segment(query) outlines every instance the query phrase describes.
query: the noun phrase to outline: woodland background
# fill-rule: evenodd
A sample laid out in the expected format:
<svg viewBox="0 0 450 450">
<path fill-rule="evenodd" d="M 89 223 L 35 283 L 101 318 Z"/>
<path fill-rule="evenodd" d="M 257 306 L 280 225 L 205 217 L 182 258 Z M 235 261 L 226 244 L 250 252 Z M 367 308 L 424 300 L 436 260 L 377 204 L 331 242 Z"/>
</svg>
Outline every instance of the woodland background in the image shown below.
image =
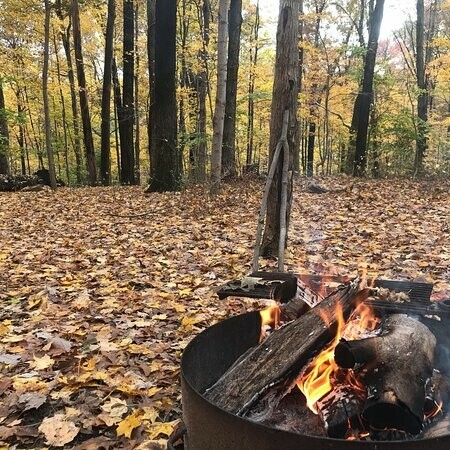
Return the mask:
<svg viewBox="0 0 450 450">
<path fill-rule="evenodd" d="M 114 2 L 59 0 L 49 4 L 49 22 L 48 103 L 51 126 L 50 144 L 54 153 L 58 178 L 70 184 L 122 182 L 126 184 L 147 182 L 151 171 L 149 150 L 151 146 L 154 69 L 154 59 L 158 46 L 155 40 L 155 0 Z M 374 83 L 374 94 L 368 133 L 368 174 L 376 176 L 407 176 L 423 172 L 434 175 L 448 175 L 450 161 L 448 136 L 449 128 L 449 1 L 424 1 L 421 20 L 411 17 L 389 38 L 379 41 Z M 326 0 L 300 1 L 299 66 L 299 136 L 295 170 L 306 175 L 352 172 L 349 138 L 354 103 L 362 78 L 373 1 L 351 0 L 332 2 Z M 44 4 L 33 0 L 3 1 L 0 22 L 0 115 L 3 161 L 0 172 L 33 173 L 38 167 L 47 166 L 43 93 Z M 230 5 L 230 39 L 228 64 L 238 65 L 237 79 L 229 87 L 225 125 L 222 168 L 226 175 L 267 168 L 270 113 L 275 52 L 274 39 L 256 1 L 233 0 Z M 179 0 L 176 6 L 176 39 L 176 109 L 178 131 L 175 158 L 180 158 L 180 184 L 205 181 L 209 171 L 217 71 L 218 2 L 214 0 Z M 108 130 L 102 133 L 102 96 L 105 79 L 105 34 L 108 30 L 112 37 L 114 90 L 105 110 L 109 109 Z M 424 133 L 427 139 L 423 167 L 417 159 L 416 143 Z M 78 6 L 81 27 L 79 31 L 79 50 L 75 54 L 74 5 Z M 108 137 L 111 170 L 102 152 L 101 134 Z M 81 112 L 89 108 L 89 116 L 83 124 L 79 108 L 87 93 Z M 114 3 L 115 20 L 106 20 Z M 235 113 L 233 105 L 233 89 L 237 93 Z M 81 68 L 85 81 L 79 84 Z M 419 28 L 423 41 L 417 42 Z M 225 160 L 232 157 L 232 166 Z"/>
</svg>

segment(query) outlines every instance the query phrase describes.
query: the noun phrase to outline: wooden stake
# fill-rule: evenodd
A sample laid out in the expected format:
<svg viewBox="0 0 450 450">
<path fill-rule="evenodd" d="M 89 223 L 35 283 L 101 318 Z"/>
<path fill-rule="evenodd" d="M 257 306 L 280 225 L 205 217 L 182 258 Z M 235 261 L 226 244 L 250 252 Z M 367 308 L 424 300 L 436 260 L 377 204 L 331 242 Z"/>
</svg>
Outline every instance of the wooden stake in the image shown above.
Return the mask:
<svg viewBox="0 0 450 450">
<path fill-rule="evenodd" d="M 289 110 L 285 110 L 283 121 L 283 125 L 281 137 L 276 147 L 268 175 L 266 183 L 259 216 L 256 233 L 254 253 L 253 252 L 252 268 L 255 273 L 259 268 L 259 259 L 261 244 L 262 231 L 264 223 L 265 213 L 266 215 L 269 192 L 278 162 L 279 156 L 282 149 L 288 147 L 287 140 L 287 134 L 289 119 Z"/>
</svg>

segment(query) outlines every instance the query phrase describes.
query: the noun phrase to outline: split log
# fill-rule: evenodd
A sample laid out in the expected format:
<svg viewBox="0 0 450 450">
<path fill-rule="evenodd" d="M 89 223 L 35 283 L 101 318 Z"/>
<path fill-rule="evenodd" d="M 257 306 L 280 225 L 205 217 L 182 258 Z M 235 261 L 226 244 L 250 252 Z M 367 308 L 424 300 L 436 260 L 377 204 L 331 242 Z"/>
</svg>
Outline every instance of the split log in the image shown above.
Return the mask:
<svg viewBox="0 0 450 450">
<path fill-rule="evenodd" d="M 325 426 L 326 432 L 329 437 L 342 439 L 346 438 L 349 430 L 355 432 L 364 428 L 362 421 L 360 416 L 363 404 L 363 399 L 358 391 L 352 386 L 347 383 L 345 377 L 345 373 L 337 374 L 337 379 L 341 379 L 338 385 L 335 385 L 331 392 L 317 402 L 317 407 L 321 420 Z"/>
<path fill-rule="evenodd" d="M 336 310 L 337 304 L 341 305 L 344 315 L 347 318 L 354 308 L 356 303 L 365 300 L 369 294 L 368 289 L 358 292 L 359 279 L 344 286 L 326 299 L 317 306 L 296 320 L 276 330 L 264 341 L 249 352 L 244 359 L 230 369 L 211 387 L 203 395 L 214 404 L 234 414 L 243 415 L 254 402 L 272 386 L 283 380 L 288 376 L 298 374 L 306 363 L 331 340 L 336 329 L 337 317 Z M 324 312 L 331 320 L 329 329 L 317 315 Z"/>
<path fill-rule="evenodd" d="M 358 364 L 364 364 L 362 372 L 362 380 L 368 390 L 368 396 L 362 413 L 363 417 L 373 429 L 397 429 L 416 435 L 421 431 L 423 426 L 426 382 L 432 376 L 434 355 L 436 339 L 432 332 L 423 324 L 417 320 L 402 314 L 395 314 L 385 320 L 383 326 L 383 334 L 377 337 L 356 341 L 343 341 L 335 348 L 335 360 L 338 365 L 345 368 L 350 368 Z"/>
</svg>

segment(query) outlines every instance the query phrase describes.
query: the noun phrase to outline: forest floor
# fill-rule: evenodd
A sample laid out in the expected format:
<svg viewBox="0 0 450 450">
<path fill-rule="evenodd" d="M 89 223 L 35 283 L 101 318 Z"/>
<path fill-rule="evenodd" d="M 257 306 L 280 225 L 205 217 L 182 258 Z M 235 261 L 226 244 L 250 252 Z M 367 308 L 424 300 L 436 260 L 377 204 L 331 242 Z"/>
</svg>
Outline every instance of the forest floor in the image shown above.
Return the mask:
<svg viewBox="0 0 450 450">
<path fill-rule="evenodd" d="M 245 181 L 226 186 L 220 196 L 211 200 L 202 188 L 193 188 L 181 193 L 143 195 L 143 188 L 63 188 L 54 193 L 0 193 L 0 448 L 40 448 L 48 446 L 90 450 L 116 448 L 162 449 L 181 414 L 179 376 L 180 354 L 194 335 L 221 319 L 256 307 L 256 303 L 235 298 L 225 301 L 218 300 L 213 288 L 249 273 L 258 211 L 263 188 L 262 183 Z M 342 178 L 322 180 L 321 184 L 333 188 L 348 187 L 340 192 L 313 194 L 304 192 L 305 181 L 299 181 L 295 190 L 287 258 L 287 269 L 309 273 L 356 275 L 363 268 L 384 278 L 424 280 L 435 283 L 434 300 L 450 297 L 450 182 L 414 182 L 405 180 L 357 181 Z M 273 262 L 263 261 L 264 266 L 274 266 Z"/>
</svg>

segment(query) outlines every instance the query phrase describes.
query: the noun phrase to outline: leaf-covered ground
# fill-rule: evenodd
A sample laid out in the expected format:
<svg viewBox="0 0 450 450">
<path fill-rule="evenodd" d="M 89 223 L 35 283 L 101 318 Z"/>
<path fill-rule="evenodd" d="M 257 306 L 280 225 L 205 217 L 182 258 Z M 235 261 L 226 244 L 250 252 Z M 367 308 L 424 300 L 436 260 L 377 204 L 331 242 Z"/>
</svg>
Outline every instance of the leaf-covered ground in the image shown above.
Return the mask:
<svg viewBox="0 0 450 450">
<path fill-rule="evenodd" d="M 256 307 L 252 302 L 238 299 L 219 302 L 214 292 L 215 287 L 249 272 L 262 184 L 246 181 L 227 186 L 219 197 L 211 200 L 200 187 L 182 192 L 144 196 L 141 188 L 63 188 L 54 193 L 0 193 L 0 442 L 1 448 L 34 448 L 57 447 L 94 450 L 101 448 L 161 448 L 180 416 L 179 359 L 184 348 L 194 335 L 222 318 Z M 450 182 L 373 181 L 355 182 L 334 179 L 321 182 L 330 188 L 348 187 L 344 191 L 319 194 L 305 193 L 303 180 L 296 186 L 287 256 L 288 269 L 313 273 L 335 273 L 353 275 L 365 267 L 372 274 L 395 279 L 418 279 L 435 282 L 435 300 L 450 296 Z M 263 261 L 265 267 L 273 266 L 275 262 Z"/>
</svg>

